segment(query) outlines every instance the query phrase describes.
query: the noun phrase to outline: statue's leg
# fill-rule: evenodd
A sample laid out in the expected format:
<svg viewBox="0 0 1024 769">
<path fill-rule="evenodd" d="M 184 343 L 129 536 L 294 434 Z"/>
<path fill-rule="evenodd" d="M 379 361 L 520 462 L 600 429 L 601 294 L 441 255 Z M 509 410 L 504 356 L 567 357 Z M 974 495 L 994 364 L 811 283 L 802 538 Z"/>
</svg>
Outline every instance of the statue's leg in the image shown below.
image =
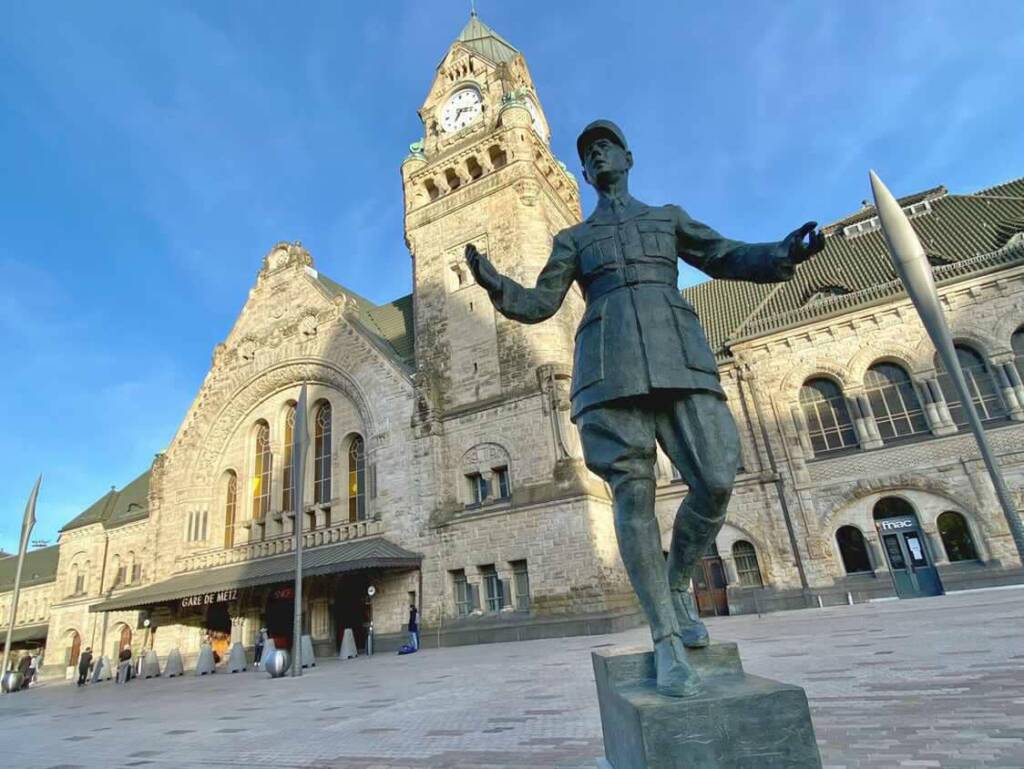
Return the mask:
<svg viewBox="0 0 1024 769">
<path fill-rule="evenodd" d="M 712 543 L 723 525 L 739 462 L 739 439 L 734 419 L 725 401 L 711 393 L 698 392 L 688 394 L 666 404 L 659 412 L 656 423 L 658 441 L 689 486 L 689 492 L 676 512 L 668 561 L 668 580 L 684 643 L 690 647 L 706 646 L 709 642 L 707 630 L 699 615 L 691 587 L 691 579 L 695 567 Z"/>
<path fill-rule="evenodd" d="M 620 554 L 634 590 L 649 622 L 654 643 L 658 690 L 672 696 L 688 696 L 700 690 L 699 678 L 686 661 L 678 622 L 670 594 L 662 552 L 660 531 L 654 509 L 655 495 L 654 463 L 655 459 L 655 438 L 654 413 L 635 405 L 596 406 L 578 415 L 577 420 L 587 467 L 610 485 L 612 490 L 615 527 Z"/>
</svg>

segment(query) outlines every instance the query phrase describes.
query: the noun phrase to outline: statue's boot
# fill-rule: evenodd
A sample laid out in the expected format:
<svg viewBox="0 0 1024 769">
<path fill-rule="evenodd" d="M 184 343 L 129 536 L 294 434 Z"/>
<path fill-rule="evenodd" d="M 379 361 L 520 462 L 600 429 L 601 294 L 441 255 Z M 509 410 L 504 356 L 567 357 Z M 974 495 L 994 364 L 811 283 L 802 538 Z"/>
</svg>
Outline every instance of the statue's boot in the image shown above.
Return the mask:
<svg viewBox="0 0 1024 769">
<path fill-rule="evenodd" d="M 724 521 L 724 516 L 714 519 L 710 519 L 697 513 L 684 502 L 677 514 L 668 562 L 669 580 L 673 605 L 680 628 L 681 639 L 687 648 L 705 648 L 710 642 L 708 630 L 701 619 L 691 587 L 691 578 L 693 570 L 717 535 Z"/>
<path fill-rule="evenodd" d="M 674 634 L 655 641 L 654 651 L 657 680 L 657 691 L 664 695 L 674 697 L 691 697 L 701 692 L 702 684 L 699 675 L 686 660 L 686 654 L 681 638 Z"/>
<path fill-rule="evenodd" d="M 671 591 L 673 604 L 679 621 L 682 642 L 688 648 L 702 648 L 708 646 L 710 642 L 709 633 L 706 626 L 701 619 L 692 590 L 688 589 L 680 590 L 675 589 Z"/>
</svg>

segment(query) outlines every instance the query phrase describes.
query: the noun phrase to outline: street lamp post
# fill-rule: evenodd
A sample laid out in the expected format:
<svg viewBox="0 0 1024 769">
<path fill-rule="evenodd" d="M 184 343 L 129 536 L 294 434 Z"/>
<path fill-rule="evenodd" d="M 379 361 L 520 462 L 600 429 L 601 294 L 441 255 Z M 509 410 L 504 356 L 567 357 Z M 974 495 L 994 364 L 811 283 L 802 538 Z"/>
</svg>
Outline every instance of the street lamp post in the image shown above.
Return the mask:
<svg viewBox="0 0 1024 769">
<path fill-rule="evenodd" d="M 307 403 L 306 386 L 303 382 L 295 412 L 295 421 L 293 431 L 293 455 L 292 459 L 294 532 L 296 563 L 294 598 L 292 665 L 291 673 L 293 677 L 302 675 L 302 568 L 305 470 L 304 465 L 308 440 L 306 423 Z"/>
<path fill-rule="evenodd" d="M 35 515 L 36 503 L 42 478 L 40 474 L 31 492 L 26 506 L 19 545 L 19 551 L 12 596 L 11 612 L 5 639 L 0 676 L 6 675 L 9 658 L 14 626 L 16 621 L 23 564 L 29 541 L 31 531 L 36 521 Z"/>
<path fill-rule="evenodd" d="M 1024 562 L 1024 530 L 988 441 L 957 356 L 951 334 L 945 319 L 931 269 L 923 248 L 907 217 L 889 190 L 874 172 L 869 171 L 870 180 L 881 227 L 887 242 L 893 265 L 914 305 L 923 324 L 956 388 L 1005 517 L 1019 556 Z"/>
</svg>

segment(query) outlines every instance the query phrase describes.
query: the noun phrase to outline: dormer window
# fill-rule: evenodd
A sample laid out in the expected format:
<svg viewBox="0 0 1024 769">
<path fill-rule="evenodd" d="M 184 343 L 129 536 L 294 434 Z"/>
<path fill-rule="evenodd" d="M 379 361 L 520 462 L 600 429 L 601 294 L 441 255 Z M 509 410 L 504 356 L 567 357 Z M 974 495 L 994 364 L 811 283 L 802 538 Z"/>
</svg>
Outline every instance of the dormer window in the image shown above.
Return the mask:
<svg viewBox="0 0 1024 769">
<path fill-rule="evenodd" d="M 804 306 L 811 306 L 819 304 L 838 296 L 846 295 L 851 293 L 850 289 L 843 286 L 835 285 L 828 285 L 818 287 L 809 292 L 804 301 Z"/>
</svg>

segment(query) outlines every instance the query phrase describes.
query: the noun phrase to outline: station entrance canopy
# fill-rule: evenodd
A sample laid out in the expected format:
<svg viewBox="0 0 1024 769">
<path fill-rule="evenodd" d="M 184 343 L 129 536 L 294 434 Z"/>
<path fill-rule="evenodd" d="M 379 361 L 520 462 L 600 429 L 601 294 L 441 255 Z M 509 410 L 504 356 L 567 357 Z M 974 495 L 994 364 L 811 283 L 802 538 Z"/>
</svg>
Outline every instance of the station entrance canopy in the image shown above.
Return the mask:
<svg viewBox="0 0 1024 769">
<path fill-rule="evenodd" d="M 251 560 L 226 566 L 175 575 L 161 582 L 124 593 L 90 606 L 90 612 L 104 612 L 142 608 L 185 598 L 205 596 L 209 594 L 226 593 L 240 589 L 289 581 L 295 578 L 295 553 L 291 552 L 282 555 Z M 415 569 L 420 567 L 422 557 L 380 537 L 366 539 L 303 550 L 303 577 L 372 569 Z"/>
</svg>

